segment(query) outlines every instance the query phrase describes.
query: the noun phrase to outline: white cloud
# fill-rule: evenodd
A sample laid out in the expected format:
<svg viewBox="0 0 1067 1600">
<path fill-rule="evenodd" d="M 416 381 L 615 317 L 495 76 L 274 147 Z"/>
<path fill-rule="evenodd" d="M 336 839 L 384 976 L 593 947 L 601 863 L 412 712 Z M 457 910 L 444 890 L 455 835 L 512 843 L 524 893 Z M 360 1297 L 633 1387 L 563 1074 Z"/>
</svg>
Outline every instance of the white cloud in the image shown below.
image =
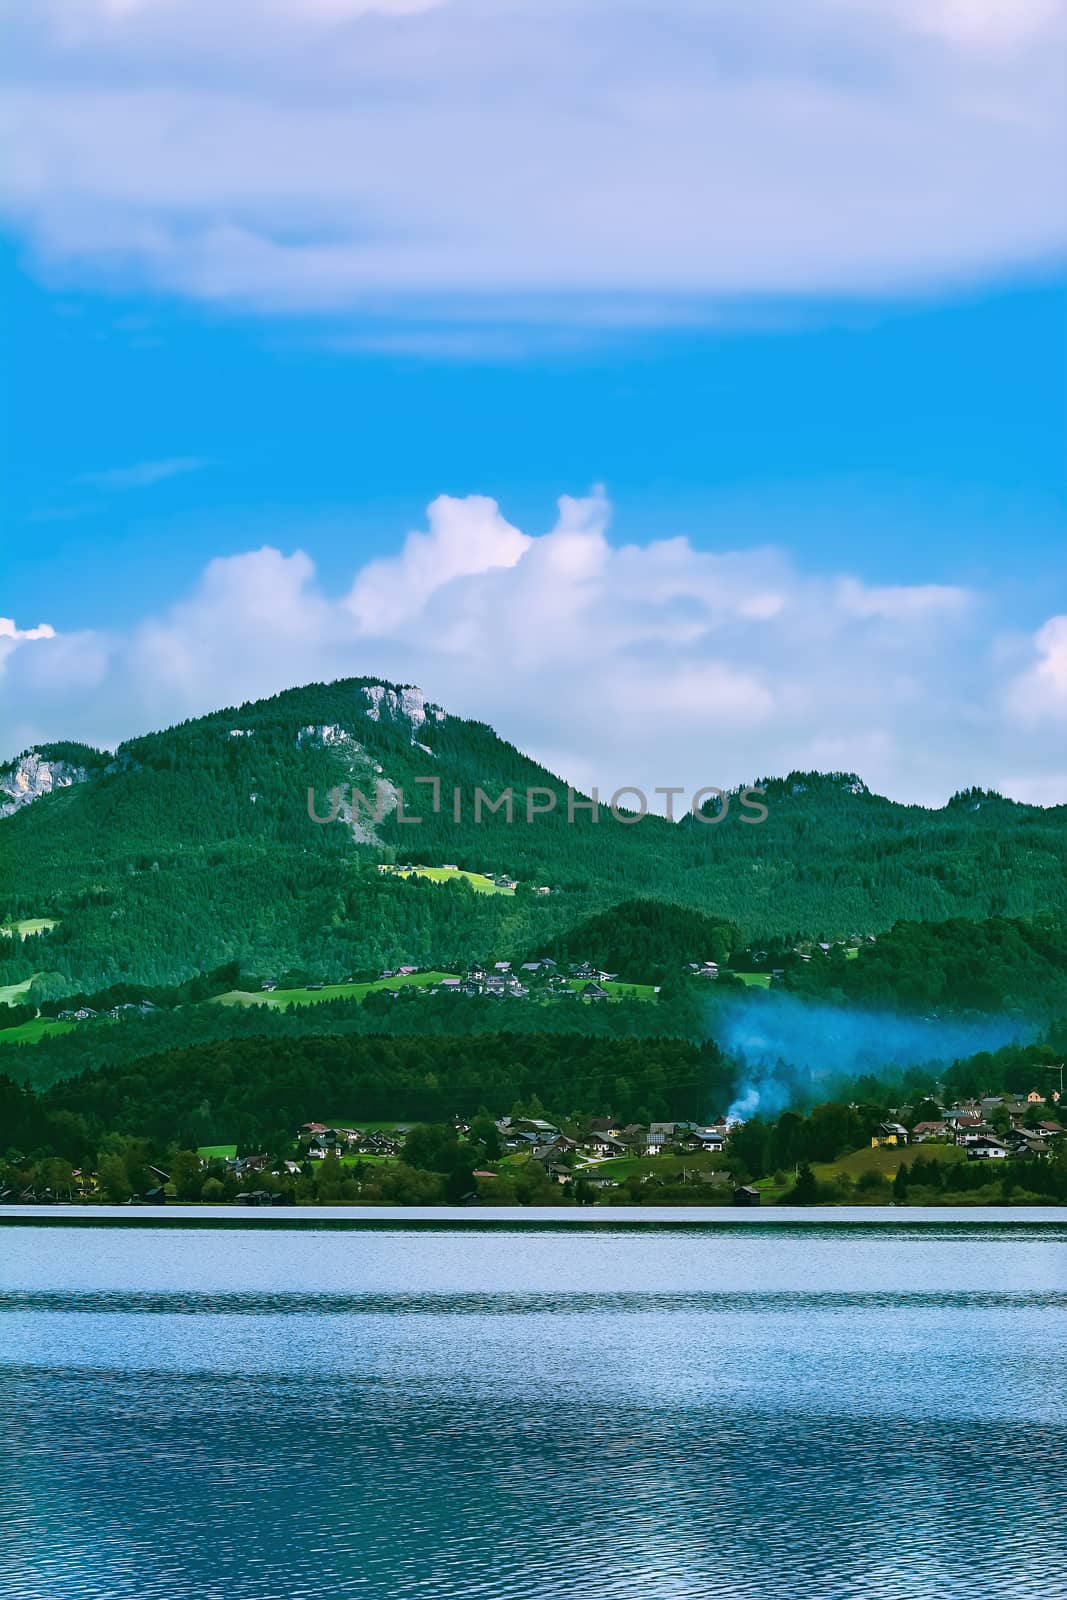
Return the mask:
<svg viewBox="0 0 1067 1600">
<path fill-rule="evenodd" d="M 1038 659 L 1009 683 L 1006 700 L 1010 708 L 1024 723 L 1031 724 L 1050 719 L 1067 719 L 1067 614 L 1050 618 L 1032 639 L 1032 652 Z"/>
<path fill-rule="evenodd" d="M 1060 69 L 1066 18 L 1058 0 L 724 0 L 713 6 L 688 0 L 616 7 L 579 0 L 253 0 L 91 0 L 0 0 L 10 62 L 1 118 L 0 209 L 51 271 L 258 309 L 410 311 L 464 314 L 486 294 L 502 296 L 512 320 L 556 297 L 603 298 L 598 319 L 640 317 L 644 301 L 668 319 L 673 299 L 909 289 L 1042 262 L 1063 253 L 1065 228 L 1058 168 L 1065 127 Z M 433 330 L 421 327 L 406 342 L 424 350 Z"/>
<path fill-rule="evenodd" d="M 0 669 L 7 657 L 23 642 L 44 639 L 52 639 L 55 635 L 55 630 L 48 624 L 43 623 L 33 628 L 19 629 L 13 619 L 0 617 Z"/>
<path fill-rule="evenodd" d="M 838 585 L 837 595 L 840 606 L 847 614 L 860 618 L 882 618 L 898 624 L 936 616 L 957 613 L 968 605 L 971 596 L 958 587 L 939 585 L 886 586 L 867 587 L 853 578 L 843 578 Z"/>
<path fill-rule="evenodd" d="M 587 787 L 728 784 L 802 767 L 855 769 L 875 788 L 901 798 L 940 803 L 955 789 L 973 784 L 1004 787 L 1022 797 L 1067 798 L 1044 718 L 1055 719 L 1067 707 L 1067 618 L 1053 618 L 1034 635 L 1028 654 L 1004 648 L 996 629 L 995 596 L 932 585 L 878 587 L 853 575 L 804 572 L 780 549 L 701 551 L 681 537 L 619 547 L 608 540 L 609 503 L 600 490 L 585 498 L 562 498 L 555 527 L 533 536 L 509 523 L 491 499 L 439 497 L 428 509 L 429 531 L 409 533 L 396 556 L 368 563 L 339 598 L 324 594 L 308 554 L 267 548 L 211 562 L 188 597 L 122 633 L 82 632 L 53 636 L 47 625 L 22 632 L 0 622 L 0 645 L 8 650 L 1 752 L 44 738 L 73 737 L 104 743 L 304 681 L 365 673 L 417 683 L 455 714 L 484 720 L 546 764 Z"/>
<path fill-rule="evenodd" d="M 29 640 L 41 638 L 49 638 L 54 636 L 54 630 L 49 624 L 41 624 L 34 628 L 28 629 L 18 629 L 13 619 L 0 617 L 0 639 L 15 641 Z"/>
<path fill-rule="evenodd" d="M 104 488 L 119 489 L 149 487 L 173 477 L 200 470 L 208 464 L 199 458 L 183 457 L 143 462 L 120 468 L 113 468 L 81 475 L 78 482 Z"/>
<path fill-rule="evenodd" d="M 361 571 L 346 602 L 363 633 L 384 634 L 421 612 L 427 600 L 439 588 L 457 578 L 514 566 L 532 541 L 503 519 L 494 500 L 476 495 L 462 501 L 441 495 L 428 507 L 429 533 L 410 532 L 400 556 L 371 563 Z"/>
<path fill-rule="evenodd" d="M 999 791 L 1025 803 L 1042 806 L 1067 806 L 1067 770 L 1061 770 L 1036 775 L 1030 774 L 1018 774 L 1006 776 L 994 785 Z"/>
</svg>

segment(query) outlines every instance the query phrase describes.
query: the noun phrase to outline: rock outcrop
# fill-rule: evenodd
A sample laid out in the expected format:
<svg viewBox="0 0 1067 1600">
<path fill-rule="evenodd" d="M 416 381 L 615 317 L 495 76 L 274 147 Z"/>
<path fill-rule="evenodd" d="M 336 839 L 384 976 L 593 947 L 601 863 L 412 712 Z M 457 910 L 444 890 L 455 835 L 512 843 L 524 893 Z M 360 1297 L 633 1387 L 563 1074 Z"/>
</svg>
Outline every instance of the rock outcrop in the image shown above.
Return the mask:
<svg viewBox="0 0 1067 1600">
<path fill-rule="evenodd" d="M 24 806 L 54 791 L 88 779 L 89 769 L 61 760 L 53 760 L 32 749 L 0 771 L 0 817 L 11 815 Z"/>
</svg>

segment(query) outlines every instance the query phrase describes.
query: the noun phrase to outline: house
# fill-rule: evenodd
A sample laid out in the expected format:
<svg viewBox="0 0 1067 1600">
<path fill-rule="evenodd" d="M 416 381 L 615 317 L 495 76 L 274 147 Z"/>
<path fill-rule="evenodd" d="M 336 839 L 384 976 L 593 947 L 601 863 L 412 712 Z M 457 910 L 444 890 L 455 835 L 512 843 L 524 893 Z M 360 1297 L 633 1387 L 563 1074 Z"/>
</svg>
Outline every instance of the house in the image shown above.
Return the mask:
<svg viewBox="0 0 1067 1600">
<path fill-rule="evenodd" d="M 591 980 L 595 978 L 596 974 L 595 970 L 588 961 L 577 964 L 571 964 L 569 971 L 571 978 Z"/>
<path fill-rule="evenodd" d="M 946 1137 L 948 1132 L 948 1124 L 942 1120 L 925 1120 L 915 1124 L 912 1133 L 912 1142 L 922 1142 Z"/>
<path fill-rule="evenodd" d="M 547 1167 L 557 1163 L 562 1153 L 558 1146 L 557 1141 L 553 1139 L 533 1146 L 530 1151 L 530 1159 L 539 1162 Z"/>
<path fill-rule="evenodd" d="M 605 1134 L 590 1134 L 583 1141 L 583 1149 L 591 1155 L 602 1157 L 621 1155 L 628 1153 L 628 1147 L 615 1137 Z"/>
<path fill-rule="evenodd" d="M 880 1124 L 871 1138 L 871 1147 L 906 1145 L 908 1141 L 907 1130 L 899 1123 L 886 1121 Z"/>
<path fill-rule="evenodd" d="M 266 980 L 261 983 L 261 991 L 266 992 L 273 992 L 277 989 L 278 985 L 275 980 Z"/>
<path fill-rule="evenodd" d="M 967 1142 L 967 1160 L 988 1159 L 1002 1159 L 1008 1157 L 1008 1151 L 1004 1145 L 994 1138 L 982 1135 L 969 1138 Z"/>
<path fill-rule="evenodd" d="M 1011 1150 L 1010 1154 L 1016 1159 L 1044 1159 L 1051 1155 L 1051 1146 L 1047 1140 L 1032 1137 L 1020 1139 Z"/>
<path fill-rule="evenodd" d="M 761 1202 L 760 1191 L 753 1186 L 739 1186 L 733 1190 L 732 1204 L 736 1206 L 758 1206 Z"/>
<path fill-rule="evenodd" d="M 1030 1090 L 1025 1097 L 1028 1105 L 1042 1105 L 1046 1104 L 1046 1098 L 1036 1090 Z"/>
<path fill-rule="evenodd" d="M 598 1001 L 610 999 L 609 992 L 595 982 L 591 981 L 584 984 L 580 992 L 583 998 L 590 1001 Z"/>
</svg>

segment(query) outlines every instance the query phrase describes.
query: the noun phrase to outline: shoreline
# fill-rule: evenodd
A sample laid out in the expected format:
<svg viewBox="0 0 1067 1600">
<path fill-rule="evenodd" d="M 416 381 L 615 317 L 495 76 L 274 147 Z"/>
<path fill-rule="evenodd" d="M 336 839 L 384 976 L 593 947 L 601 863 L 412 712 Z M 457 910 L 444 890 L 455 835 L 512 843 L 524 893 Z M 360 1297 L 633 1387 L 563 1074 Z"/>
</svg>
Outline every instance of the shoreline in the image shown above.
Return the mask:
<svg viewBox="0 0 1067 1600">
<path fill-rule="evenodd" d="M 414 1206 L 406 1207 L 327 1206 L 268 1208 L 168 1204 L 161 1206 L 55 1205 L 11 1205 L 0 1208 L 0 1225 L 96 1226 L 253 1227 L 280 1229 L 318 1225 L 356 1229 L 430 1227 L 479 1229 L 582 1228 L 712 1227 L 777 1229 L 782 1227 L 873 1226 L 888 1229 L 918 1225 L 1062 1226 L 1067 1230 L 1067 1208 L 1018 1206 L 929 1207 L 887 1206 L 768 1207 L 764 1208 L 619 1206 L 607 1208 Z"/>
</svg>

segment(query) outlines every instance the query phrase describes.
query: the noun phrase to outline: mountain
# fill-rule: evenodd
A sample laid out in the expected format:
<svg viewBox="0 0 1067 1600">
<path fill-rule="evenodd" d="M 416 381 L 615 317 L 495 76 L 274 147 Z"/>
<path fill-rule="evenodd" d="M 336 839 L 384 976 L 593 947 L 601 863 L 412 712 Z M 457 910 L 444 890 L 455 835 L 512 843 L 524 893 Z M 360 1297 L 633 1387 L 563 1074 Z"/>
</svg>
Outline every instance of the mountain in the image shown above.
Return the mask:
<svg viewBox="0 0 1067 1600">
<path fill-rule="evenodd" d="M 753 826 L 754 802 L 735 794 L 718 821 L 713 807 L 678 822 L 567 810 L 567 785 L 482 724 L 451 716 L 411 686 L 363 678 L 301 687 L 122 743 L 113 755 L 63 743 L 25 752 L 0 771 L 10 813 L 0 820 L 0 911 L 4 922 L 50 918 L 56 925 L 29 937 L 0 939 L 0 985 L 46 971 L 51 992 L 91 991 L 120 980 L 168 984 L 228 962 L 268 977 L 293 969 L 330 979 L 404 962 L 441 965 L 562 948 L 568 930 L 624 901 L 665 901 L 738 926 L 744 939 L 878 932 L 898 921 L 1063 914 L 1067 900 L 1067 808 L 1044 810 L 969 791 L 937 810 L 900 805 L 870 793 L 854 774 L 796 774 L 763 782 L 767 819 Z M 513 818 L 475 806 L 477 789 L 494 802 L 512 790 Z M 437 881 L 387 870 L 406 863 L 444 868 Z M 546 807 L 551 793 L 556 809 L 526 820 L 527 801 Z"/>
</svg>

